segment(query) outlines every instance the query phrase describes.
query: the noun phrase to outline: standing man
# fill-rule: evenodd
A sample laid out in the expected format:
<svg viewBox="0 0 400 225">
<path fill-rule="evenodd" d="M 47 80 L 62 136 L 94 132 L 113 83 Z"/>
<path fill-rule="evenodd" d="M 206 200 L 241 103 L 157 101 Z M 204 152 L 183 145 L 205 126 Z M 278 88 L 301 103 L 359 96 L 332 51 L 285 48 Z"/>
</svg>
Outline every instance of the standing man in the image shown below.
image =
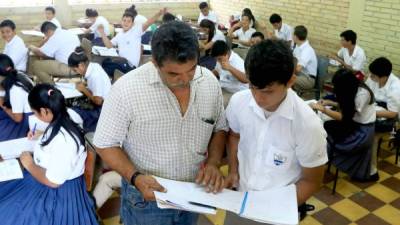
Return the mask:
<svg viewBox="0 0 400 225">
<path fill-rule="evenodd" d="M 210 71 L 197 65 L 198 53 L 198 45 L 197 36 L 189 26 L 182 22 L 172 21 L 161 26 L 154 34 L 152 40 L 152 61 L 128 73 L 115 84 L 104 104 L 94 139 L 97 150 L 104 161 L 124 178 L 122 182 L 122 217 L 125 225 L 196 225 L 198 215 L 190 212 L 170 209 L 166 210 L 158 209 L 154 197 L 153 191 L 166 191 L 152 176 L 157 176 L 175 180 L 196 182 L 204 186 L 210 191 L 217 192 L 221 190 L 224 185 L 224 180 L 218 168 L 225 148 L 225 134 L 227 126 L 224 114 L 222 93 L 218 81 Z"/>
<path fill-rule="evenodd" d="M 297 201 L 300 206 L 319 189 L 322 182 L 324 170 L 324 165 L 328 160 L 327 156 L 326 133 L 318 116 L 291 88 L 295 81 L 293 57 L 290 48 L 282 41 L 268 40 L 251 47 L 245 62 L 246 73 L 250 83 L 250 90 L 241 91 L 233 95 L 227 109 L 226 114 L 230 130 L 228 138 L 229 173 L 226 183 L 227 187 L 237 186 L 242 191 L 258 191 L 295 184 L 297 188 Z M 226 224 L 231 224 L 230 218 L 235 216 L 228 216 Z M 260 224 L 255 222 L 250 224 Z"/>
</svg>

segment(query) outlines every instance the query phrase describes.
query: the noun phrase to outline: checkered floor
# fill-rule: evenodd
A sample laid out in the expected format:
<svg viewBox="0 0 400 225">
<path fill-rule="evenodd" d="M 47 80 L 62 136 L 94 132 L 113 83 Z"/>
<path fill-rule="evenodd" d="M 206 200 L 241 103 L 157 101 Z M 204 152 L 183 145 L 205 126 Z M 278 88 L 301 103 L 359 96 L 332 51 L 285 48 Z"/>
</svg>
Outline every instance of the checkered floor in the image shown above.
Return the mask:
<svg viewBox="0 0 400 225">
<path fill-rule="evenodd" d="M 394 164 L 395 160 L 395 155 L 393 151 L 389 151 L 384 145 L 385 150 L 381 150 L 379 158 L 378 166 L 380 178 L 379 182 L 364 183 L 360 183 L 352 181 L 344 174 L 340 173 L 337 185 L 337 194 L 331 195 L 331 188 L 333 184 L 333 175 L 329 173 L 326 174 L 324 184 L 321 190 L 310 199 L 308 203 L 313 204 L 316 209 L 307 216 L 301 223 L 303 225 L 352 225 L 356 224 L 361 225 L 388 225 L 386 224 L 400 225 L 400 166 Z M 98 212 L 105 225 L 119 225 L 119 218 L 118 214 L 119 206 L 119 200 L 118 195 L 114 195 Z M 199 219 L 199 225 L 211 225 L 204 216 Z"/>
</svg>

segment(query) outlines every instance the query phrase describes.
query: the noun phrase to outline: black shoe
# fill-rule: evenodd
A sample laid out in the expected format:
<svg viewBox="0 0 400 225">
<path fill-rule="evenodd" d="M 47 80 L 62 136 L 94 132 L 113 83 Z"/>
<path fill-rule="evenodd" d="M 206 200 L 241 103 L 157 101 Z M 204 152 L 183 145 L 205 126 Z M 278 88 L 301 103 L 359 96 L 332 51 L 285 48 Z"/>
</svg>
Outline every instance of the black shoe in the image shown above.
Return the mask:
<svg viewBox="0 0 400 225">
<path fill-rule="evenodd" d="M 359 182 L 375 182 L 379 180 L 380 178 L 378 172 L 377 172 L 374 174 L 369 176 L 371 177 L 363 179 L 357 178 L 350 178 L 354 181 Z"/>
</svg>

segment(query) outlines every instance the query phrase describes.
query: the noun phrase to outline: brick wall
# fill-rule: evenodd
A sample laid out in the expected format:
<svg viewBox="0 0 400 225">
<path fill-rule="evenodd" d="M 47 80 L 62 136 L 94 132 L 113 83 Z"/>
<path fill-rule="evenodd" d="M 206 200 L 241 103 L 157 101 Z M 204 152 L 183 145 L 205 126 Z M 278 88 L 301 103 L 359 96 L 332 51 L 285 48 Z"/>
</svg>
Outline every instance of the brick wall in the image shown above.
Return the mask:
<svg viewBox="0 0 400 225">
<path fill-rule="evenodd" d="M 366 52 L 369 61 L 379 56 L 387 56 L 394 64 L 394 72 L 400 76 L 400 0 L 359 0 L 355 1 L 345 0 L 232 0 L 228 1 L 224 0 L 211 0 L 210 2 L 212 7 L 219 15 L 221 22 L 226 22 L 231 14 L 235 14 L 240 13 L 243 8 L 247 7 L 251 9 L 258 20 L 265 22 L 270 30 L 272 29 L 268 21 L 269 17 L 272 13 L 278 13 L 282 16 L 284 21 L 292 26 L 301 25 L 305 25 L 309 30 L 309 39 L 312 46 L 316 49 L 317 53 L 325 55 L 329 53 L 336 52 L 340 46 L 340 39 L 339 34 L 346 29 L 354 29 L 359 35 L 358 43 Z"/>
</svg>

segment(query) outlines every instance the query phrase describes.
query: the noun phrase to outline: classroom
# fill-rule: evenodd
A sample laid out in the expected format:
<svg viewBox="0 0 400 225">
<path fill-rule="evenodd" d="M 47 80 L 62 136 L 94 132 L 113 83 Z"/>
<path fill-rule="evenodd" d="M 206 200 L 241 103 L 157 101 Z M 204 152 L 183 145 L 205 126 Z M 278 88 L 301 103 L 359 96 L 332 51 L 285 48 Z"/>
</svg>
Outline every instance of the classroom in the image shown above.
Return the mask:
<svg viewBox="0 0 400 225">
<path fill-rule="evenodd" d="M 263 224 L 310 225 L 400 225 L 400 0 L 84 0 L 0 0 L 0 225 L 259 225 Z"/>
</svg>

